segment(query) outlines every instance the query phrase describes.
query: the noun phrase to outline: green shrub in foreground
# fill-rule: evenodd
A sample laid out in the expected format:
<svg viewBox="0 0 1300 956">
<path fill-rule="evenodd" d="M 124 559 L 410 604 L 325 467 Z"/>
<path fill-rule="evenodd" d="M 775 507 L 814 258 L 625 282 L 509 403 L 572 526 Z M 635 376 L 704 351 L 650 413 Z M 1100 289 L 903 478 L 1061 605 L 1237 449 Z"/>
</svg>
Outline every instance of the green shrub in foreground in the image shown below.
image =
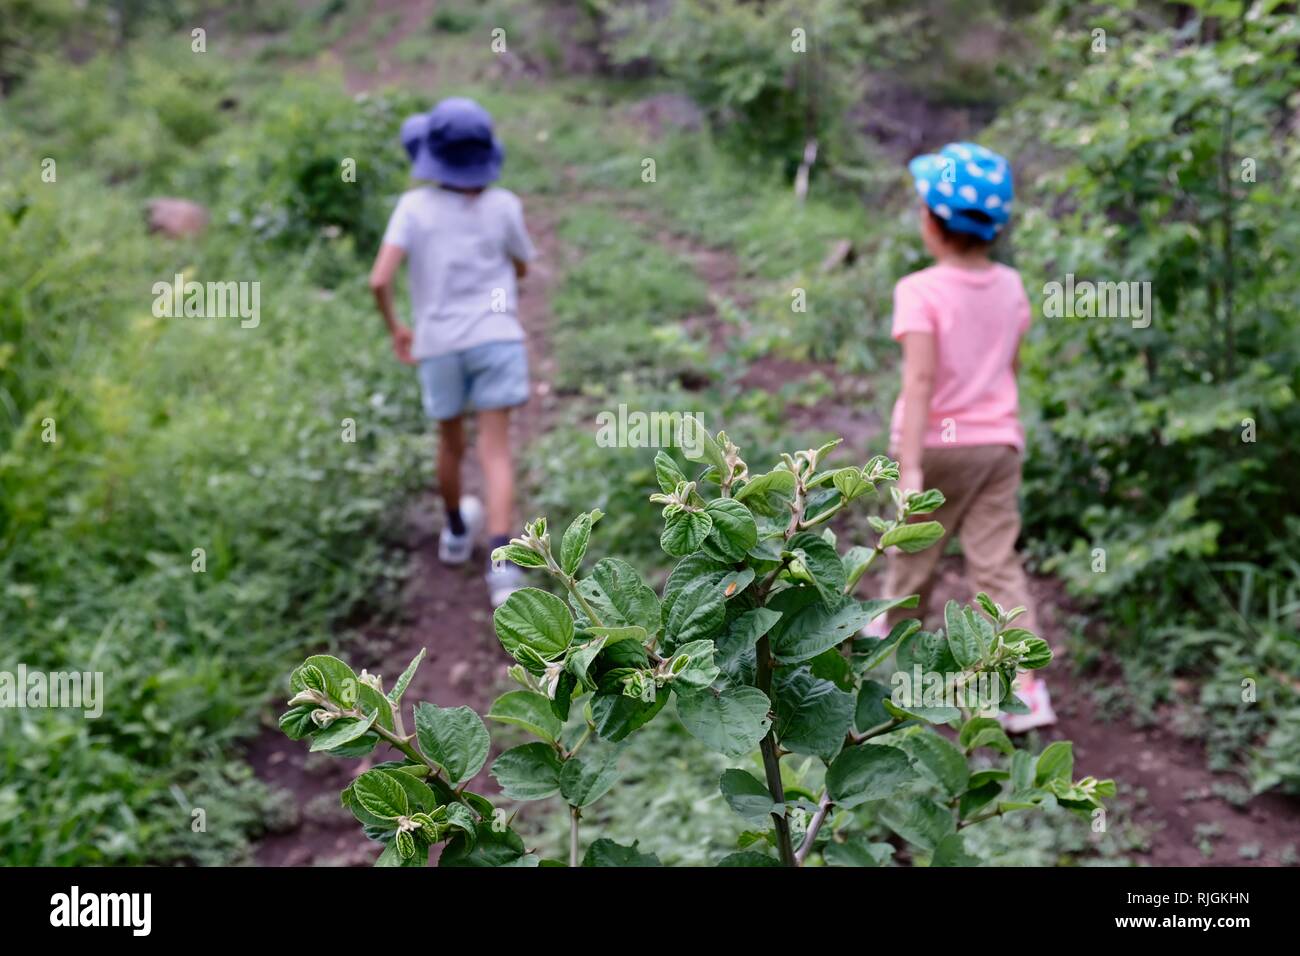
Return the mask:
<svg viewBox="0 0 1300 956">
<path fill-rule="evenodd" d="M 533 587 L 515 593 L 493 616 L 497 637 L 516 662 L 509 673 L 522 687 L 495 700 L 486 718 L 521 728 L 538 739 L 502 752 L 490 771 L 511 801 L 561 797 L 571 813 L 568 865 L 656 865 L 654 856 L 600 837 L 583 846 L 580 819 L 617 781 L 624 742 L 675 698 L 677 720 L 710 749 L 731 757 L 761 752 L 764 780 L 738 768 L 723 771 L 719 784 L 725 802 L 748 824 L 744 848 L 719 860 L 722 865 L 801 865 L 811 858 L 843 865 L 880 865 L 892 857 L 894 845 L 866 839 L 864 824 L 882 824 L 905 842 L 912 858 L 936 865 L 974 865 L 961 831 L 1015 810 L 1060 806 L 1085 815 L 1102 809 L 1101 798 L 1116 793 L 1112 780 L 1074 779 L 1071 744 L 1055 742 L 1036 757 L 1014 747 L 995 719 L 951 699 L 901 698 L 897 690 L 915 673 L 958 687 L 995 675 L 995 707 L 1023 709 L 1011 688 L 1017 670 L 1042 667 L 1052 658 L 1045 641 L 1011 624 L 1021 609 L 1006 611 L 981 594 L 978 610 L 948 604 L 945 632 L 922 632 L 918 621 L 902 621 L 883 642 L 856 636 L 864 624 L 893 607 L 915 605 L 915 597 L 860 601 L 852 595 L 864 571 L 889 546 L 915 552 L 936 544 L 944 532 L 936 521 L 911 521 L 940 507 L 942 494 L 893 492 L 895 518 L 873 520 L 877 544 L 840 553 L 824 523 L 898 474 L 896 464 L 879 455 L 862 467 L 823 468 L 837 442 L 788 456 L 770 472 L 751 475 L 735 444 L 688 419 L 703 472 L 692 481 L 661 451 L 655 463 L 664 523 L 659 545 L 678 563 L 659 594 L 626 562 L 607 557 L 579 576 L 598 510 L 578 515 L 555 546 L 542 518 L 492 556 L 552 575 L 569 600 Z M 401 699 L 424 655 L 420 653 L 387 693 L 380 679 L 323 654 L 310 657 L 291 676 L 290 708 L 279 721 L 286 734 L 339 757 L 364 757 L 382 740 L 402 756 L 361 773 L 342 793 L 342 803 L 382 847 L 379 865 L 425 865 L 431 845 L 444 844 L 440 865 L 563 865 L 528 852 L 504 809 L 466 787 L 488 760 L 490 733 L 474 710 L 418 703 L 408 732 Z M 820 760 L 826 767 L 821 793 L 785 785 L 781 760 L 792 753 Z M 890 688 L 863 675 L 893 660 Z M 970 765 L 980 750 L 998 755 L 997 763 Z M 934 730 L 935 724 L 953 727 L 957 741 Z"/>
</svg>

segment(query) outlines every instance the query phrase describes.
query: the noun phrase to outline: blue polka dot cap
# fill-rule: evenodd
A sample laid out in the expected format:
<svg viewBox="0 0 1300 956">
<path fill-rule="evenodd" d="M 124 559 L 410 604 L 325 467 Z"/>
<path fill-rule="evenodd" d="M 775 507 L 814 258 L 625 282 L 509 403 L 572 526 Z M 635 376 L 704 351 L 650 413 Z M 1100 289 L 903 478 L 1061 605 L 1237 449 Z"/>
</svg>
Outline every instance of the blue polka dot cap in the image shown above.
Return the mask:
<svg viewBox="0 0 1300 956">
<path fill-rule="evenodd" d="M 1011 166 L 1004 157 L 980 145 L 971 143 L 950 143 L 938 153 L 919 156 L 911 161 L 908 168 L 914 179 L 916 190 L 931 211 L 954 231 L 973 235 L 991 242 L 1008 220 L 1014 196 Z"/>
</svg>

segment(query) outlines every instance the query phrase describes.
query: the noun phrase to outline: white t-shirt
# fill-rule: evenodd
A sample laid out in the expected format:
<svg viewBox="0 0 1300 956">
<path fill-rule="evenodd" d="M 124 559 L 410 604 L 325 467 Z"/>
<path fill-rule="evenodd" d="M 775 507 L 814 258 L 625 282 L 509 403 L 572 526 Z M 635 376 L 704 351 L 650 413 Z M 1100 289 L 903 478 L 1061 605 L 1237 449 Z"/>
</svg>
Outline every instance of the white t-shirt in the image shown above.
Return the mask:
<svg viewBox="0 0 1300 956">
<path fill-rule="evenodd" d="M 502 188 L 490 188 L 475 196 L 432 186 L 423 186 L 404 192 L 392 214 L 382 242 L 400 247 L 407 252 L 414 335 L 412 354 L 418 360 L 466 349 L 489 342 L 522 340 L 525 335 L 517 317 L 517 290 L 513 260 L 529 261 L 536 254 L 524 224 L 522 205 L 516 194 Z"/>
</svg>

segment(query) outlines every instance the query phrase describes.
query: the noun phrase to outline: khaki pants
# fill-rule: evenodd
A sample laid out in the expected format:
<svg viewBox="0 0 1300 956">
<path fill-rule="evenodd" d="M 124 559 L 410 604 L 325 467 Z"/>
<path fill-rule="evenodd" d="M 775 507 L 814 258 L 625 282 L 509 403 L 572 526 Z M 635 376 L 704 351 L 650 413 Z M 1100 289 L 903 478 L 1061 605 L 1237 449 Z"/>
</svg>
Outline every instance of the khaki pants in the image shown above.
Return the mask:
<svg viewBox="0 0 1300 956">
<path fill-rule="evenodd" d="M 938 488 L 947 498 L 942 508 L 920 520 L 937 519 L 947 531 L 942 542 L 914 555 L 895 551 L 888 556 L 885 597 L 920 594 L 918 609 L 892 609 L 886 620 L 891 627 L 899 619 L 918 617 L 926 619 L 933 573 L 951 535 L 959 536 L 974 594 L 983 591 L 1008 610 L 1019 605 L 1028 608 L 1013 624 L 1037 633 L 1034 609 L 1029 596 L 1026 577 L 1015 545 L 1020 529 L 1018 491 L 1021 481 L 1021 454 L 1009 445 L 985 445 L 924 448 L 922 466 L 925 487 Z"/>
</svg>

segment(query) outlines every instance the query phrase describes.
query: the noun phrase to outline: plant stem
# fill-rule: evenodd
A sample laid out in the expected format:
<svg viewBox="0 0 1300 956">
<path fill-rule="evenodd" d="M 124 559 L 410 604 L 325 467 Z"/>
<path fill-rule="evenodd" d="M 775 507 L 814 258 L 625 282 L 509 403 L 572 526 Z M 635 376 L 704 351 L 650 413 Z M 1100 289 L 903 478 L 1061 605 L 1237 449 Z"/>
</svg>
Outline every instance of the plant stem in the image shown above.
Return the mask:
<svg viewBox="0 0 1300 956">
<path fill-rule="evenodd" d="M 780 761 L 774 731 L 770 727 L 760 744 L 768 788 L 775 803 L 783 805 L 780 813 L 773 811 L 772 816 L 776 831 L 779 854 L 783 865 L 797 866 L 784 806 L 785 799 L 780 770 Z M 765 636 L 759 640 L 757 647 L 757 687 L 770 699 L 772 672 L 769 639 Z"/>
<path fill-rule="evenodd" d="M 570 836 L 569 863 L 570 867 L 579 867 L 579 820 L 582 812 L 579 807 L 570 805 Z"/>
<path fill-rule="evenodd" d="M 968 819 L 959 823 L 957 829 L 960 830 L 979 823 L 1003 815 L 1003 811 L 999 808 L 982 815 Z"/>
<path fill-rule="evenodd" d="M 813 846 L 816 836 L 826 819 L 833 804 L 829 797 L 828 792 L 823 792 L 819 802 L 817 811 L 810 822 L 803 841 L 795 855 L 797 865 L 802 866 Z"/>
<path fill-rule="evenodd" d="M 895 718 L 872 727 L 860 734 L 849 733 L 848 738 L 852 744 L 856 745 L 874 737 L 882 735 L 891 731 L 905 721 L 900 718 Z"/>
</svg>

